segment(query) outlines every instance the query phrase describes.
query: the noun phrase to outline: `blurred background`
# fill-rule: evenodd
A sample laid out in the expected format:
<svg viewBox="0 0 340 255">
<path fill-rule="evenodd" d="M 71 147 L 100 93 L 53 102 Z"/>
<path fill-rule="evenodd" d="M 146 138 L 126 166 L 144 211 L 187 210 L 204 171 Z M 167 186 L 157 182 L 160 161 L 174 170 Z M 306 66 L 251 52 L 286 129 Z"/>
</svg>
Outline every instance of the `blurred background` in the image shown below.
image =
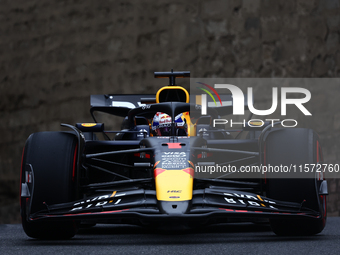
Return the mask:
<svg viewBox="0 0 340 255">
<path fill-rule="evenodd" d="M 153 71 L 190 70 L 192 77 L 330 77 L 340 77 L 340 0 L 212 0 L 208 1 L 198 0 L 177 1 L 161 0 L 108 0 L 104 1 L 80 0 L 1 0 L 0 5 L 0 199 L 0 223 L 19 223 L 19 175 L 22 150 L 26 139 L 32 132 L 61 130 L 60 124 L 92 121 L 89 112 L 91 94 L 122 93 L 154 93 L 169 81 L 153 78 Z M 327 162 L 340 163 L 335 137 L 326 133 L 329 128 L 340 134 L 340 113 L 325 113 L 329 118 L 320 128 L 327 140 L 323 145 L 327 148 L 324 157 Z M 339 216 L 340 206 L 339 194 L 340 180 L 329 180 L 328 216 Z M 327 91 L 328 96 L 319 88 L 317 104 L 321 106 L 329 101 L 337 102 L 340 91 L 340 86 L 333 91 Z M 189 87 L 189 80 L 183 81 L 178 80 L 179 84 Z"/>
</svg>

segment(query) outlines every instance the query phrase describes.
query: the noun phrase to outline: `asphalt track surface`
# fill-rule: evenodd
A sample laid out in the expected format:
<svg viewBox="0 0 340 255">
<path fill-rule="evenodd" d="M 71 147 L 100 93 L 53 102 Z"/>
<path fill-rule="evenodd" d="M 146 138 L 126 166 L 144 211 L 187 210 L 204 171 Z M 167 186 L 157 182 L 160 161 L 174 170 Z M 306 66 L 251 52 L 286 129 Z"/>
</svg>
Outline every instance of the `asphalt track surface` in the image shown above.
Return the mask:
<svg viewBox="0 0 340 255">
<path fill-rule="evenodd" d="M 263 224 L 239 223 L 214 225 L 203 229 L 175 231 L 151 230 L 136 226 L 124 225 L 107 225 L 101 224 L 89 229 L 81 229 L 75 237 L 69 240 L 59 241 L 45 241 L 32 239 L 27 237 L 19 224 L 0 225 L 0 254 L 97 254 L 156 254 L 160 255 L 173 254 L 254 254 L 340 254 L 340 217 L 329 218 L 326 227 L 321 234 L 309 237 L 278 237 L 270 231 L 270 226 Z"/>
</svg>

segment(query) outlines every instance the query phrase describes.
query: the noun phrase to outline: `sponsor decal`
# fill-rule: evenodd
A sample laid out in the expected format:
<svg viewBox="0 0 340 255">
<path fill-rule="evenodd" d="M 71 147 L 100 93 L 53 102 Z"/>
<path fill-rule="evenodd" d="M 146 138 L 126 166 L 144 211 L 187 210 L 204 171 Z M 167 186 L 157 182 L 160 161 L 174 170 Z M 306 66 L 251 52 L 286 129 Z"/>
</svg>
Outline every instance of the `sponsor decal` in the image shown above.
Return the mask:
<svg viewBox="0 0 340 255">
<path fill-rule="evenodd" d="M 118 199 L 114 204 L 116 205 L 117 204 L 122 200 L 120 199 Z"/>
<path fill-rule="evenodd" d="M 91 127 L 96 126 L 96 123 L 82 123 L 81 126 L 86 127 Z"/>
<path fill-rule="evenodd" d="M 187 156 L 186 152 L 163 152 L 161 156 L 162 158 L 162 164 L 161 168 L 166 169 L 183 169 L 187 167 Z"/>
<path fill-rule="evenodd" d="M 73 206 L 75 207 L 69 211 L 74 211 L 78 210 L 91 208 L 95 207 L 99 207 L 113 202 L 113 200 L 109 200 L 107 199 L 112 198 L 125 195 L 126 194 L 115 194 L 118 192 L 114 191 L 111 195 L 103 195 L 94 197 L 90 199 L 85 200 L 78 202 L 76 202 Z M 119 199 L 113 204 L 117 204 L 120 203 L 121 199 Z"/>
<path fill-rule="evenodd" d="M 269 200 L 265 199 L 258 195 L 254 195 L 238 193 L 224 193 L 225 196 L 224 199 L 227 203 L 236 205 L 236 204 L 248 206 L 264 207 L 268 207 L 274 209 L 278 209 L 272 206 L 276 204 L 276 202 Z"/>
<path fill-rule="evenodd" d="M 168 190 L 167 193 L 180 193 L 183 191 L 181 190 Z"/>
</svg>

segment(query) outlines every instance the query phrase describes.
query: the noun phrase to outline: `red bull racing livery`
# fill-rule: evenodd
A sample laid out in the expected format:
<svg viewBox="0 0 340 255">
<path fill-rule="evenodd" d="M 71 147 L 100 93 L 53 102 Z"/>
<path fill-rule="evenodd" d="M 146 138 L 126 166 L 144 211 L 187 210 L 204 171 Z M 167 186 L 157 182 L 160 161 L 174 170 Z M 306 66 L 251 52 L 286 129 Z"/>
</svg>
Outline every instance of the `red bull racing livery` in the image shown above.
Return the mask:
<svg viewBox="0 0 340 255">
<path fill-rule="evenodd" d="M 172 225 L 177 224 L 192 226 L 235 221 L 255 221 L 259 219 L 268 220 L 274 232 L 280 235 L 308 235 L 320 233 L 325 226 L 326 208 L 327 182 L 321 177 L 293 179 L 263 177 L 259 178 L 229 178 L 225 175 L 220 178 L 212 178 L 202 172 L 212 164 L 239 169 L 241 165 L 266 165 L 322 163 L 322 153 L 318 137 L 314 131 L 307 129 L 287 129 L 264 126 L 254 131 L 245 129 L 240 131 L 251 133 L 244 139 L 238 139 L 223 128 L 212 126 L 209 115 L 220 116 L 223 107 L 208 108 L 208 114 L 203 117 L 197 117 L 192 109 L 200 108 L 189 101 L 190 96 L 186 89 L 175 85 L 175 78 L 191 76 L 189 72 L 155 72 L 156 77 L 169 77 L 170 85 L 163 87 L 155 94 L 145 95 L 91 95 L 91 113 L 94 123 L 79 123 L 74 126 L 62 124 L 69 131 L 61 132 L 40 132 L 30 135 L 24 147 L 21 171 L 21 207 L 22 225 L 27 235 L 34 238 L 69 238 L 75 235 L 80 225 L 88 223 L 128 223 L 148 226 L 161 223 Z M 119 116 L 123 118 L 121 130 L 113 131 L 106 130 L 103 123 L 98 123 L 96 119 L 97 112 Z"/>
</svg>

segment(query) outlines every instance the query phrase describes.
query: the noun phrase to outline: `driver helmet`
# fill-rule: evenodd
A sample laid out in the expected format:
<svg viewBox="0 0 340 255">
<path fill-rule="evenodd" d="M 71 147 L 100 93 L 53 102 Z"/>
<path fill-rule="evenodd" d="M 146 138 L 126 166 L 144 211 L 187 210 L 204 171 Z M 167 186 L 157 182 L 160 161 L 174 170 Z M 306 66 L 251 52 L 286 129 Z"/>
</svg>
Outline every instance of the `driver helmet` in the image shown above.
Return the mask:
<svg viewBox="0 0 340 255">
<path fill-rule="evenodd" d="M 171 135 L 171 126 L 172 120 L 170 116 L 168 114 L 160 112 L 157 112 L 154 117 L 152 123 L 152 129 L 155 136 L 167 136 Z M 178 130 L 182 129 L 184 130 L 186 135 L 186 122 L 182 112 L 175 117 L 175 122 L 176 134 L 178 134 Z"/>
</svg>

